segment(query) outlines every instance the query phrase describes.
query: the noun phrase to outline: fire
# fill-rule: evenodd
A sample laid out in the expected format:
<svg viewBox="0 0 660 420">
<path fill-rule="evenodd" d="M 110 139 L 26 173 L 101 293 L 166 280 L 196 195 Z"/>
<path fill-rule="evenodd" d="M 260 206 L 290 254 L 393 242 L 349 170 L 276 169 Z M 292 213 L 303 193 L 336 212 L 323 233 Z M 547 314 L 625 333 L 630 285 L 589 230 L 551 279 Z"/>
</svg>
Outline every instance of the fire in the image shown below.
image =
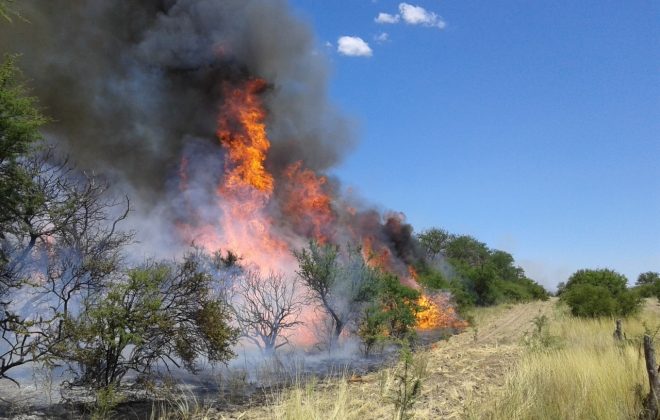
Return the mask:
<svg viewBox="0 0 660 420">
<path fill-rule="evenodd" d="M 394 271 L 392 265 L 392 254 L 389 248 L 380 244 L 370 237 L 365 237 L 362 242 L 362 251 L 365 262 L 372 268 L 378 268 L 390 272 Z"/>
<path fill-rule="evenodd" d="M 264 166 L 270 145 L 265 124 L 266 115 L 260 95 L 267 86 L 262 79 L 247 81 L 244 86 L 225 88 L 225 101 L 220 112 L 217 135 L 225 151 L 225 175 L 222 183 L 218 188 L 224 247 L 230 249 L 264 269 L 281 269 L 283 262 L 290 259 L 287 245 L 272 234 L 272 221 L 265 211 L 276 185 L 273 177 Z"/>
<path fill-rule="evenodd" d="M 468 326 L 467 322 L 461 319 L 456 312 L 448 297 L 444 296 L 438 296 L 433 299 L 423 294 L 418 299 L 417 303 L 421 310 L 416 314 L 417 328 L 421 330 L 428 330 L 442 328 L 462 329 Z"/>
<path fill-rule="evenodd" d="M 417 327 L 421 329 L 433 329 L 441 327 L 441 315 L 440 310 L 437 305 L 426 296 L 422 295 L 418 300 L 417 303 L 421 309 L 416 315 L 417 323 Z"/>
<path fill-rule="evenodd" d="M 274 176 L 268 171 L 265 164 L 270 145 L 265 124 L 266 114 L 261 97 L 266 85 L 263 80 L 258 79 L 246 81 L 242 84 L 226 85 L 223 91 L 225 99 L 219 113 L 217 136 L 225 152 L 224 159 L 224 175 L 216 190 L 218 213 L 217 220 L 198 226 L 185 225 L 180 227 L 183 235 L 210 250 L 229 249 L 241 256 L 246 262 L 253 263 L 265 270 L 282 270 L 289 266 L 292 259 L 287 244 L 273 234 L 273 222 L 267 212 L 267 207 L 272 197 L 275 186 Z"/>
<path fill-rule="evenodd" d="M 408 271 L 411 278 L 416 281 L 418 280 L 418 274 L 416 269 L 411 265 L 408 266 Z"/>
<path fill-rule="evenodd" d="M 268 199 L 272 193 L 274 186 L 274 178 L 265 168 L 265 162 L 270 145 L 264 121 L 266 115 L 259 95 L 266 87 L 265 81 L 258 79 L 247 82 L 243 88 L 225 88 L 226 99 L 221 111 L 217 135 L 226 151 L 225 167 L 225 179 L 220 191 L 224 195 L 234 195 L 238 193 L 245 192 Z"/>
<path fill-rule="evenodd" d="M 284 213 L 293 223 L 301 234 L 308 237 L 312 237 L 322 243 L 328 242 L 332 233 L 332 227 L 335 217 L 331 207 L 331 197 L 323 190 L 328 180 L 324 177 L 316 175 L 312 170 L 302 168 L 302 162 L 298 161 L 288 167 L 284 174 L 287 181 L 286 187 L 286 203 L 282 209 Z"/>
</svg>

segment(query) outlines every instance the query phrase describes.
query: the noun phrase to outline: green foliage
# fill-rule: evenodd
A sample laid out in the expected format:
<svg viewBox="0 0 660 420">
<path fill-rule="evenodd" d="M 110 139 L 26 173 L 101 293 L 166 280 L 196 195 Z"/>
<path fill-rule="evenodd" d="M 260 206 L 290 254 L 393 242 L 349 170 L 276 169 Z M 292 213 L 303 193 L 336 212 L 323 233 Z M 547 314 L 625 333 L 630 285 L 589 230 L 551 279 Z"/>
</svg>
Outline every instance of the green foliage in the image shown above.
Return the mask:
<svg viewBox="0 0 660 420">
<path fill-rule="evenodd" d="M 477 298 L 474 293 L 470 288 L 468 282 L 458 277 L 457 277 L 450 280 L 449 289 L 457 306 L 458 312 L 463 313 L 471 307 L 475 306 Z"/>
<path fill-rule="evenodd" d="M 523 337 L 523 344 L 527 346 L 532 351 L 545 351 L 559 347 L 561 343 L 560 338 L 551 334 L 549 330 L 549 320 L 547 316 L 542 314 L 535 317 L 533 321 L 534 328 L 531 333 L 525 333 Z"/>
<path fill-rule="evenodd" d="M 636 285 L 652 285 L 657 283 L 660 282 L 660 273 L 656 272 L 648 271 L 650 272 L 641 273 L 638 277 L 637 282 L 636 280 Z"/>
<path fill-rule="evenodd" d="M 421 394 L 422 382 L 426 375 L 427 360 L 415 356 L 408 345 L 405 342 L 400 352 L 400 364 L 395 373 L 394 386 L 386 397 L 386 400 L 394 405 L 395 412 L 393 417 L 399 420 L 404 420 L 412 418 L 410 411 L 418 398 Z"/>
<path fill-rule="evenodd" d="M 436 270 L 429 266 L 420 264 L 417 268 L 417 282 L 422 286 L 428 289 L 437 290 L 446 290 L 450 288 L 450 284 L 440 271 Z"/>
<path fill-rule="evenodd" d="M 70 333 L 71 339 L 63 352 L 64 359 L 80 367 L 79 383 L 97 389 L 119 386 L 125 374 L 131 370 L 148 376 L 157 362 L 179 366 L 178 358 L 186 369 L 194 372 L 196 359 L 203 355 L 213 362 L 224 362 L 233 356 L 230 346 L 235 343 L 237 332 L 228 325 L 228 312 L 220 302 L 210 299 L 211 276 L 202 269 L 198 256 L 191 254 L 179 265 L 161 263 L 130 270 L 126 280 L 114 285 L 102 296 L 95 296 L 86 302 L 85 309 L 77 319 L 68 319 L 66 326 Z"/>
<path fill-rule="evenodd" d="M 417 238 L 426 252 L 426 254 L 430 259 L 445 253 L 447 246 L 454 237 L 444 229 L 432 228 L 417 235 Z"/>
<path fill-rule="evenodd" d="M 656 272 L 646 272 L 640 274 L 636 282 L 634 289 L 640 296 L 646 298 L 655 297 L 660 299 L 660 274 Z"/>
<path fill-rule="evenodd" d="M 358 329 L 358 335 L 362 341 L 363 351 L 365 356 L 369 356 L 375 348 L 386 343 L 389 339 L 389 333 L 387 328 L 388 320 L 388 313 L 375 303 L 366 307 L 359 326 Z"/>
<path fill-rule="evenodd" d="M 4 19 L 9 22 L 13 21 L 12 20 L 12 16 L 17 17 L 21 17 L 19 13 L 12 7 L 12 4 L 15 3 L 15 0 L 0 0 L 0 18 Z"/>
<path fill-rule="evenodd" d="M 5 165 L 32 151 L 34 146 L 42 139 L 40 129 L 48 120 L 42 115 L 37 106 L 37 100 L 33 97 L 29 96 L 25 87 L 20 80 L 20 73 L 16 65 L 16 56 L 6 55 L 0 67 L 0 165 Z"/>
<path fill-rule="evenodd" d="M 375 283 L 374 299 L 365 309 L 358 328 L 358 334 L 363 340 L 365 354 L 369 354 L 375 345 L 388 341 L 410 340 L 414 335 L 414 327 L 416 323 L 416 315 L 420 309 L 416 302 L 420 296 L 419 292 L 402 284 L 396 276 L 386 273 L 380 273 Z"/>
<path fill-rule="evenodd" d="M 576 316 L 594 317 L 614 315 L 618 312 L 618 305 L 616 300 L 612 294 L 606 287 L 592 284 L 578 284 L 566 290 L 562 295 L 562 300 L 566 302 L 571 309 L 572 314 Z"/>
<path fill-rule="evenodd" d="M 37 108 L 37 102 L 35 98 L 29 96 L 26 89 L 20 80 L 20 73 L 15 63 L 16 56 L 6 55 L 0 67 L 0 228 L 2 232 L 10 231 L 9 225 L 15 221 L 33 213 L 32 209 L 44 207 L 44 199 L 33 179 L 33 174 L 29 165 L 22 164 L 25 159 L 36 151 L 36 147 L 42 138 L 39 130 L 48 121 Z M 9 263 L 9 257 L 3 251 L 0 255 L 0 272 L 4 272 L 3 268 Z M 8 283 L 4 275 L 0 279 L 0 283 Z"/>
<path fill-rule="evenodd" d="M 626 277 L 612 270 L 606 269 L 600 269 L 596 270 L 588 269 L 581 269 L 571 275 L 565 285 L 565 290 L 569 290 L 573 287 L 580 284 L 588 284 L 605 287 L 611 294 L 616 296 L 626 290 L 627 286 L 627 281 Z"/>
<path fill-rule="evenodd" d="M 123 400 L 123 396 L 119 393 L 114 385 L 110 385 L 110 386 L 97 390 L 95 394 L 95 400 L 91 416 L 91 420 L 104 420 L 110 418 L 115 409 Z"/>
<path fill-rule="evenodd" d="M 462 235 L 454 238 L 447 244 L 446 255 L 452 264 L 458 262 L 462 265 L 466 265 L 470 267 L 476 268 L 480 267 L 486 263 L 490 256 L 489 250 L 485 244 L 470 236 Z"/>
<path fill-rule="evenodd" d="M 512 255 L 503 251 L 490 249 L 483 243 L 470 236 L 464 235 L 452 235 L 441 229 L 432 229 L 417 236 L 429 255 L 443 255 L 450 266 L 449 270 L 456 274 L 447 280 L 438 272 L 423 265 L 418 267 L 419 283 L 426 287 L 451 291 L 460 311 L 475 305 L 486 306 L 509 302 L 524 302 L 532 300 L 547 300 L 549 296 L 546 290 L 525 275 L 524 270 L 516 265 Z"/>
<path fill-rule="evenodd" d="M 627 316 L 637 311 L 642 303 L 638 293 L 626 288 L 627 280 L 623 275 L 607 269 L 599 270 L 579 270 L 571 276 L 563 289 L 560 299 L 570 307 L 573 315 L 587 317 L 612 316 Z"/>
<path fill-rule="evenodd" d="M 367 266 L 362 256 L 359 248 L 348 247 L 342 252 L 338 246 L 328 244 L 322 245 L 314 241 L 310 241 L 308 248 L 294 253 L 299 267 L 297 274 L 310 291 L 313 298 L 332 320 L 332 329 L 329 346 L 334 347 L 346 325 L 356 320 L 366 303 L 373 299 L 376 275 L 375 271 Z"/>
</svg>

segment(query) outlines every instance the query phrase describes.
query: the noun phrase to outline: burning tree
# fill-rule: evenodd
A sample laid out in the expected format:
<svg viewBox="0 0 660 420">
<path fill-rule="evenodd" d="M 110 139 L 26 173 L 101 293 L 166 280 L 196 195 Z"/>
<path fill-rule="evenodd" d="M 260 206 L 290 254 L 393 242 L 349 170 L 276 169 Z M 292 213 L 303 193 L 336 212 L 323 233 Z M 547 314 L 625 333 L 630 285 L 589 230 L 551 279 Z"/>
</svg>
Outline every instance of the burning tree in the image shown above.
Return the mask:
<svg viewBox="0 0 660 420">
<path fill-rule="evenodd" d="M 248 271 L 238 283 L 234 301 L 232 306 L 235 319 L 239 326 L 242 336 L 253 342 L 267 355 L 271 355 L 279 348 L 288 343 L 287 332 L 303 323 L 298 319 L 304 307 L 304 302 L 299 294 L 298 279 L 289 279 L 280 273 L 271 273 L 265 276 L 255 271 Z"/>
</svg>

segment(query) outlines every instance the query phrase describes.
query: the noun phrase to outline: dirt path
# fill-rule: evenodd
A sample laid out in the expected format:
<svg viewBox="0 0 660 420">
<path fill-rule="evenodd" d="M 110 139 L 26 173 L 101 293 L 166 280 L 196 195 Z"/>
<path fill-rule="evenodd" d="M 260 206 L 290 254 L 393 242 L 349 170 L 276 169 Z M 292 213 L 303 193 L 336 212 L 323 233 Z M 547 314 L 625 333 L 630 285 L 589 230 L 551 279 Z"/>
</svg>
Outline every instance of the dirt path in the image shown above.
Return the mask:
<svg viewBox="0 0 660 420">
<path fill-rule="evenodd" d="M 506 375 L 519 359 L 522 348 L 520 344 L 524 334 L 533 328 L 533 318 L 543 314 L 549 315 L 555 305 L 555 299 L 547 302 L 536 302 L 514 306 L 490 317 L 477 324 L 477 334 L 473 328 L 451 338 L 448 342 L 440 344 L 430 352 L 429 375 L 425 382 L 422 397 L 417 404 L 416 414 L 421 418 L 464 418 L 467 400 L 475 403 L 489 396 L 493 389 L 503 385 Z"/>
</svg>

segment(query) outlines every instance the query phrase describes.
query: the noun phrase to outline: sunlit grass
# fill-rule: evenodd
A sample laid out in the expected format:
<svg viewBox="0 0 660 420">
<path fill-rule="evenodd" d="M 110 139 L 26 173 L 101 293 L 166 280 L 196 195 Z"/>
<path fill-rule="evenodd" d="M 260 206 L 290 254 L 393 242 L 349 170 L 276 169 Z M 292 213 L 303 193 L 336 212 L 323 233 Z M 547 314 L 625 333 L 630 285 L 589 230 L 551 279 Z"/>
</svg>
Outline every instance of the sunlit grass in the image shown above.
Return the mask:
<svg viewBox="0 0 660 420">
<path fill-rule="evenodd" d="M 622 344 L 613 339 L 614 319 L 581 319 L 570 316 L 564 308 L 558 307 L 551 318 L 550 333 L 559 337 L 559 347 L 538 351 L 527 351 L 507 379 L 504 389 L 485 404 L 470 407 L 469 414 L 474 418 L 509 419 L 619 419 L 637 418 L 642 408 L 640 397 L 648 392 L 644 361 L 639 339 L 647 328 L 655 330 L 660 322 L 657 313 L 657 302 L 649 302 L 641 315 L 624 320 L 624 331 L 629 339 Z"/>
</svg>

